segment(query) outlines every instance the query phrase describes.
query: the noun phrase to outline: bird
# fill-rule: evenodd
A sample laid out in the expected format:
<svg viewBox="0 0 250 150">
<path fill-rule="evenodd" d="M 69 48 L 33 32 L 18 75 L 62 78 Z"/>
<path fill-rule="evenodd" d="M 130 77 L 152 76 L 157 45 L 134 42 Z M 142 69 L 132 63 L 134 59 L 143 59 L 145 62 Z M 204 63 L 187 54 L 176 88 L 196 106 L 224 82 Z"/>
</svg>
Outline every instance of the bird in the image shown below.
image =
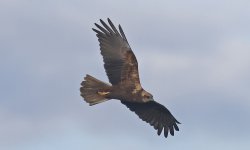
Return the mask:
<svg viewBox="0 0 250 150">
<path fill-rule="evenodd" d="M 120 24 L 119 24 L 117 29 L 109 18 L 107 18 L 108 24 L 101 19 L 100 20 L 101 25 L 96 23 L 95 24 L 96 27 L 91 29 L 95 32 L 98 39 L 100 48 L 100 52 L 103 57 L 105 71 L 110 83 L 106 83 L 88 74 L 84 78 L 84 79 L 81 83 L 80 94 L 87 103 L 91 106 L 113 99 L 118 100 L 124 105 L 131 111 L 135 113 L 140 119 L 150 124 L 156 130 L 158 135 L 161 135 L 162 131 L 164 133 L 164 137 L 167 138 L 169 133 L 174 137 L 174 131 L 179 131 L 179 128 L 177 124 L 180 124 L 170 112 L 166 107 L 159 103 L 154 100 L 153 95 L 146 91 L 142 86 L 140 82 L 138 67 L 138 63 L 136 57 L 133 52 L 130 46 L 122 28 Z"/>
</svg>

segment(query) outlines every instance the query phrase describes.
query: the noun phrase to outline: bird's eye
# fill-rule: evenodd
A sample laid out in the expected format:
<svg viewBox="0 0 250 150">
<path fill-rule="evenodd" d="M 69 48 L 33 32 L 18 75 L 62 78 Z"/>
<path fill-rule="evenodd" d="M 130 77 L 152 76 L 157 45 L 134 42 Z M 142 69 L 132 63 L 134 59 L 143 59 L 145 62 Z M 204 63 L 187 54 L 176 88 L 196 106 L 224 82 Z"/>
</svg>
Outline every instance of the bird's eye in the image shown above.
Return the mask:
<svg viewBox="0 0 250 150">
<path fill-rule="evenodd" d="M 148 99 L 151 97 L 147 95 L 143 96 Z"/>
</svg>

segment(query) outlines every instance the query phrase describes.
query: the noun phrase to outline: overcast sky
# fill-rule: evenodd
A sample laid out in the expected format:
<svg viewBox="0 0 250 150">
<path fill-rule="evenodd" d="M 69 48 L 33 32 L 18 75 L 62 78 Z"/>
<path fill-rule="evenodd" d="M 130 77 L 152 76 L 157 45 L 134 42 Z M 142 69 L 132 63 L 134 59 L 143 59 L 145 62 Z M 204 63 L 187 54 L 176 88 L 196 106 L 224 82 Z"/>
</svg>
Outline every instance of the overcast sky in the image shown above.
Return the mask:
<svg viewBox="0 0 250 150">
<path fill-rule="evenodd" d="M 168 1 L 127 0 L 122 2 L 113 0 L 104 1 L 90 0 L 39 0 L 0 0 L 0 128 L 0 149 L 9 150 L 66 150 L 70 149 L 79 150 L 98 149 L 117 150 L 139 149 L 150 150 L 154 149 L 219 150 L 223 149 L 232 150 L 244 150 L 249 149 L 250 129 L 250 32 L 250 0 L 225 1 L 227 0 L 186 1 L 182 0 Z M 111 19 L 115 25 L 121 24 L 130 44 L 138 60 L 142 86 L 154 95 L 155 100 L 165 105 L 182 124 L 179 126 L 180 130 L 174 137 L 169 136 L 166 140 L 163 136 L 158 136 L 153 128 L 141 120 L 118 101 L 111 101 L 90 107 L 82 99 L 79 92 L 80 84 L 86 74 L 90 74 L 99 79 L 107 81 L 97 39 L 92 29 L 94 23 L 107 17 Z"/>
</svg>

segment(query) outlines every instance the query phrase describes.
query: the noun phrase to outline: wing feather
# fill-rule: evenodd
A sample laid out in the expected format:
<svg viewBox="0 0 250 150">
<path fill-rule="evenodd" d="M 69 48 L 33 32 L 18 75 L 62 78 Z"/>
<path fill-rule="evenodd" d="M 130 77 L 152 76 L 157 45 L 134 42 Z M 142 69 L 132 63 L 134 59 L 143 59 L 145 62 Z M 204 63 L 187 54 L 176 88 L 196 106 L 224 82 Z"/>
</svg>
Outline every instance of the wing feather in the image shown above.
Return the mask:
<svg viewBox="0 0 250 150">
<path fill-rule="evenodd" d="M 158 129 L 157 134 L 160 135 L 163 129 L 163 124 L 161 123 L 158 124 Z M 162 122 L 162 116 L 164 115 L 160 114 L 159 122 Z"/>
<path fill-rule="evenodd" d="M 102 20 L 100 19 L 101 24 L 109 31 L 109 33 L 114 35 L 115 34 L 113 30 Z"/>
<path fill-rule="evenodd" d="M 119 26 L 119 30 L 123 38 L 127 41 L 127 39 L 121 26 L 120 24 Z"/>
<path fill-rule="evenodd" d="M 168 136 L 168 130 L 169 132 L 168 127 L 169 126 L 164 126 L 164 135 L 166 139 Z"/>
<path fill-rule="evenodd" d="M 170 112 L 167 108 L 160 104 L 154 101 L 152 101 L 144 103 L 137 103 L 133 102 L 121 101 L 122 104 L 126 105 L 129 109 L 137 114 L 142 120 L 147 122 L 157 130 L 157 134 L 160 135 L 164 129 L 164 135 L 167 139 L 169 132 L 173 137 L 174 135 L 174 130 L 179 131 L 179 129 L 177 125 L 179 123 Z"/>
<path fill-rule="evenodd" d="M 110 19 L 108 17 L 108 21 L 113 31 L 118 35 L 120 35 L 118 31 Z"/>
<path fill-rule="evenodd" d="M 130 47 L 125 35 L 120 25 L 119 26 L 119 32 L 109 18 L 108 21 L 109 25 L 107 24 L 102 20 L 100 20 L 101 24 L 101 25 L 95 23 L 95 25 L 99 30 L 93 28 L 93 31 L 97 33 L 97 35 L 100 47 L 101 53 L 103 57 L 105 70 L 111 84 L 115 85 L 119 84 L 123 84 L 126 83 L 126 84 L 134 86 L 134 89 L 139 90 L 141 90 L 141 88 L 138 69 L 138 64 L 135 56 L 131 48 Z"/>
<path fill-rule="evenodd" d="M 101 26 L 99 24 L 95 23 L 95 26 L 101 30 L 104 34 L 109 35 L 111 34 L 105 29 Z"/>
</svg>

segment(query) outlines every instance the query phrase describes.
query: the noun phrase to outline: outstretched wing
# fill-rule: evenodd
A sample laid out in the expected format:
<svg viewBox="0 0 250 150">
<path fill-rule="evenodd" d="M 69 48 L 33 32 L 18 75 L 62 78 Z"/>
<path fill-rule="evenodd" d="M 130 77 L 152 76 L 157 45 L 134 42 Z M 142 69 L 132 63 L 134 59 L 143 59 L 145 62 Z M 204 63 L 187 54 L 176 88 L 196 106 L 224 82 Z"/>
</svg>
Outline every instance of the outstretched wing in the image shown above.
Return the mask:
<svg viewBox="0 0 250 150">
<path fill-rule="evenodd" d="M 104 21 L 100 20 L 102 26 L 95 24 L 96 26 L 99 30 L 93 28 L 93 31 L 95 31 L 99 41 L 100 45 L 101 54 L 102 54 L 104 62 L 104 67 L 108 77 L 111 84 L 115 85 L 124 83 L 124 82 L 132 84 L 133 84 L 139 91 L 141 87 L 140 85 L 138 69 L 138 64 L 135 56 L 131 49 L 124 33 L 120 25 L 119 26 L 119 32 L 113 24 L 110 19 L 108 19 L 109 27 Z"/>
<path fill-rule="evenodd" d="M 180 124 L 174 117 L 167 108 L 160 104 L 154 101 L 150 101 L 145 103 L 138 103 L 122 101 L 120 102 L 127 106 L 130 110 L 136 113 L 142 120 L 147 122 L 157 130 L 159 136 L 164 128 L 164 136 L 167 138 L 169 131 L 172 136 L 175 134 L 174 133 L 174 129 L 177 131 L 179 131 L 177 124 Z"/>
</svg>

